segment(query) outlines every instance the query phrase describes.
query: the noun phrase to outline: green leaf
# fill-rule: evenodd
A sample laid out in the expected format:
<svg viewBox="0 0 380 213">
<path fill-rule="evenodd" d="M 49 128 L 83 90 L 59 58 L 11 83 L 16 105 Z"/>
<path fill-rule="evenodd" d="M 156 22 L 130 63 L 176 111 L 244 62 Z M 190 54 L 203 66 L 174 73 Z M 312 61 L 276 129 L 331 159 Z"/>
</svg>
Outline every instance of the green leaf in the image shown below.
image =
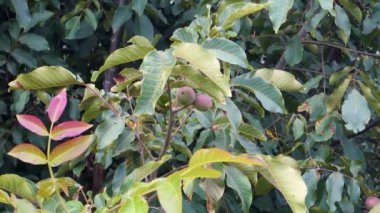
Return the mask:
<svg viewBox="0 0 380 213">
<path fill-rule="evenodd" d="M 5 174 L 0 176 L 0 188 L 18 196 L 35 202 L 37 190 L 37 186 L 32 182 L 27 179 L 24 178 L 14 174 Z"/>
<path fill-rule="evenodd" d="M 51 166 L 55 167 L 65 162 L 72 160 L 76 158 L 80 155 L 85 152 L 92 142 L 93 140 L 93 135 L 87 135 L 85 136 L 81 136 L 71 139 L 60 144 L 55 147 L 51 152 L 49 161 Z"/>
<path fill-rule="evenodd" d="M 9 83 L 10 89 L 22 89 L 33 90 L 46 89 L 56 87 L 63 87 L 75 84 L 83 84 L 78 81 L 72 73 L 66 69 L 62 67 L 56 66 L 44 66 L 36 69 L 26 74 L 22 74 L 18 75 L 16 79 Z"/>
<path fill-rule="evenodd" d="M 303 86 L 300 82 L 296 80 L 294 75 L 289 72 L 281 70 L 275 69 L 262 68 L 262 69 L 257 70 L 254 75 L 262 78 L 268 81 L 281 90 L 291 92 L 303 90 Z"/>
<path fill-rule="evenodd" d="M 132 0 L 132 9 L 140 16 L 144 15 L 143 14 L 148 1 L 149 0 Z"/>
<path fill-rule="evenodd" d="M 353 70 L 353 67 L 346 66 L 348 67 L 345 67 L 341 70 L 337 72 L 335 72 L 331 75 L 329 79 L 329 83 L 330 85 L 334 85 L 338 83 L 339 81 L 340 83 L 339 79 L 340 80 L 349 73 Z"/>
<path fill-rule="evenodd" d="M 353 179 L 350 179 L 348 184 L 347 185 L 347 191 L 350 197 L 350 199 L 353 203 L 357 204 L 359 203 L 361 191 L 360 188 L 358 181 L 356 179 L 352 178 Z"/>
<path fill-rule="evenodd" d="M 249 212 L 252 200 L 252 191 L 250 182 L 248 178 L 238 169 L 234 167 L 229 166 L 225 166 L 224 169 L 226 173 L 227 177 L 227 186 L 235 190 L 240 198 L 240 199 L 242 203 L 242 208 L 243 212 Z"/>
<path fill-rule="evenodd" d="M 301 172 L 296 168 L 297 162 L 291 158 L 280 155 L 275 157 L 269 156 L 262 156 L 266 164 L 264 167 L 260 167 L 259 171 L 261 175 L 279 190 L 282 194 L 290 207 L 294 213 L 303 213 L 308 211 L 305 205 L 305 200 L 307 193 L 307 188 L 303 179 L 302 180 Z"/>
<path fill-rule="evenodd" d="M 353 3 L 349 0 L 340 0 L 339 3 L 348 10 L 355 19 L 359 22 L 363 21 L 362 20 L 362 13 L 360 8 L 354 3 Z"/>
<path fill-rule="evenodd" d="M 66 36 L 65 38 L 69 40 L 76 39 L 78 32 L 80 28 L 80 21 L 81 17 L 79 16 L 74 16 L 67 21 L 65 25 L 66 31 Z"/>
<path fill-rule="evenodd" d="M 115 12 L 112 21 L 112 29 L 114 33 L 118 31 L 122 25 L 126 23 L 132 16 L 132 10 L 130 5 L 122 5 L 118 7 Z"/>
<path fill-rule="evenodd" d="M 197 43 L 198 37 L 199 37 L 197 32 L 192 28 L 188 27 L 184 28 L 180 28 L 174 31 L 173 35 L 171 36 L 170 40 L 175 41 L 179 41 L 185 43 Z"/>
<path fill-rule="evenodd" d="M 27 51 L 26 51 L 23 49 L 17 48 L 10 53 L 11 55 L 18 63 L 23 64 L 24 64 L 30 68 L 33 68 L 37 66 L 37 62 L 35 58 L 32 54 Z"/>
<path fill-rule="evenodd" d="M 273 29 L 277 35 L 279 29 L 282 24 L 286 22 L 287 18 L 287 14 L 289 10 L 293 7 L 293 0 L 272 0 L 270 1 L 269 10 L 269 16 L 273 24 Z"/>
<path fill-rule="evenodd" d="M 326 201 L 329 206 L 329 212 L 335 212 L 337 209 L 336 203 L 338 202 L 339 203 L 342 199 L 342 195 L 344 183 L 344 175 L 338 172 L 335 172 L 330 175 L 329 176 L 326 181 L 327 199 Z"/>
<path fill-rule="evenodd" d="M 232 79 L 231 85 L 235 87 L 240 87 L 250 91 L 254 93 L 257 98 L 261 103 L 265 109 L 271 112 L 280 113 L 287 113 L 284 104 L 284 100 L 281 93 L 278 89 L 268 82 L 260 77 L 253 76 L 253 73 L 247 73 L 242 75 L 241 75 Z"/>
<path fill-rule="evenodd" d="M 18 213 L 26 212 L 31 213 L 35 213 L 39 212 L 37 210 L 31 202 L 27 200 L 23 199 L 16 199 L 13 201 L 15 208 L 15 212 Z"/>
<path fill-rule="evenodd" d="M 104 63 L 99 69 L 99 70 L 92 73 L 91 81 L 96 81 L 96 80 L 101 73 L 102 73 L 107 69 L 114 66 L 138 60 L 143 58 L 146 54 L 154 49 L 150 46 L 132 45 L 131 45 L 124 48 L 121 48 L 116 50 L 108 56 Z"/>
<path fill-rule="evenodd" d="M 299 35 L 298 34 L 294 36 L 288 41 L 287 47 L 284 53 L 284 56 L 287 63 L 291 66 L 293 66 L 301 62 L 303 57 L 303 53 L 304 51 L 302 43 Z"/>
<path fill-rule="evenodd" d="M 149 209 L 149 206 L 146 200 L 141 196 L 134 196 L 136 197 L 128 198 L 123 202 L 123 203 L 118 211 L 118 213 L 147 213 Z"/>
<path fill-rule="evenodd" d="M 304 131 L 306 123 L 306 119 L 302 116 L 300 114 L 300 118 L 297 118 L 294 120 L 292 128 L 294 139 L 297 140 L 304 134 Z"/>
<path fill-rule="evenodd" d="M 31 164 L 38 165 L 42 165 L 47 163 L 47 159 L 45 154 L 37 147 L 35 145 L 29 144 L 20 144 L 16 146 L 13 149 L 7 153 L 10 155 L 20 160 Z"/>
<path fill-rule="evenodd" d="M 352 78 L 351 76 L 347 78 L 343 81 L 343 82 L 327 99 L 327 104 L 326 102 L 327 108 L 327 112 L 330 113 L 334 111 L 335 109 L 339 109 L 340 104 L 343 97 L 345 93 Z"/>
<path fill-rule="evenodd" d="M 8 36 L 4 34 L 0 34 L 0 51 L 10 52 L 11 48 L 11 42 Z"/>
<path fill-rule="evenodd" d="M 112 115 L 108 117 L 99 125 L 98 126 L 95 131 L 95 136 L 96 134 L 97 138 L 98 149 L 103 149 L 107 147 L 111 144 L 117 139 L 119 135 L 121 135 L 125 127 L 125 122 L 123 118 L 115 115 Z"/>
<path fill-rule="evenodd" d="M 358 83 L 366 99 L 370 106 L 375 112 L 379 117 L 380 115 L 380 103 L 372 93 L 371 89 L 368 87 L 363 83 L 359 81 L 358 82 Z"/>
<path fill-rule="evenodd" d="M 16 18 L 18 22 L 22 28 L 26 29 L 32 20 L 30 14 L 27 0 L 11 0 L 12 4 L 15 9 L 16 14 Z"/>
<path fill-rule="evenodd" d="M 96 30 L 97 28 L 97 20 L 94 14 L 90 9 L 86 8 L 85 11 L 85 19 L 91 26 L 93 30 Z"/>
<path fill-rule="evenodd" d="M 220 71 L 220 66 L 219 62 L 215 56 L 208 50 L 204 48 L 197 44 L 189 43 L 181 43 L 174 46 L 174 55 L 185 60 L 189 62 L 191 66 L 193 66 L 198 69 L 217 85 L 218 85 L 225 96 L 229 97 L 231 96 L 231 92 L 228 80 L 226 78 Z"/>
<path fill-rule="evenodd" d="M 252 141 L 255 141 L 256 138 L 262 141 L 266 141 L 267 139 L 265 135 L 262 131 L 255 127 L 251 125 L 245 123 L 241 123 L 238 129 L 240 135 L 241 135 L 247 138 Z"/>
<path fill-rule="evenodd" d="M 247 57 L 244 51 L 239 45 L 234 42 L 224 38 L 210 38 L 212 39 L 207 39 L 202 43 L 202 47 L 207 49 L 212 52 L 215 56 L 216 57 L 221 60 L 227 62 L 231 64 L 238 65 L 243 68 L 247 68 L 246 69 L 250 67 Z"/>
<path fill-rule="evenodd" d="M 261 10 L 265 8 L 269 5 L 268 3 L 260 4 L 253 3 L 249 2 L 236 2 L 238 3 L 233 3 L 227 6 L 223 11 L 219 17 L 218 24 L 220 26 L 225 30 L 229 29 L 237 19 L 247 15 L 252 14 Z"/>
<path fill-rule="evenodd" d="M 46 198 L 50 197 L 56 192 L 57 188 L 57 184 L 56 179 L 48 178 L 43 180 L 37 183 L 38 189 L 37 195 L 42 198 Z"/>
<path fill-rule="evenodd" d="M 362 131 L 365 127 L 365 125 L 369 122 L 371 115 L 371 113 L 368 107 L 368 104 L 365 98 L 355 89 L 353 89 L 348 95 L 344 102 L 342 106 L 342 117 L 343 119 L 346 123 L 345 127 L 349 130 L 351 130 L 355 133 Z"/>
<path fill-rule="evenodd" d="M 334 0 L 318 0 L 320 4 L 323 9 L 329 11 L 329 13 L 333 16 L 337 15 L 336 14 L 334 10 Z"/>
<path fill-rule="evenodd" d="M 140 67 L 143 74 L 143 79 L 141 88 L 141 92 L 140 96 L 136 100 L 137 104 L 134 113 L 138 115 L 145 114 L 153 114 L 155 111 L 155 107 L 157 102 L 159 98 L 162 94 L 168 78 L 169 77 L 176 62 L 176 58 L 174 57 L 171 49 L 164 52 L 160 51 L 153 51 L 147 54 L 144 58 L 143 62 Z"/>
<path fill-rule="evenodd" d="M 160 180 L 158 184 L 157 185 L 157 193 L 159 200 L 160 203 L 165 212 L 170 213 L 178 213 L 182 212 L 182 199 L 181 182 L 180 178 L 177 176 L 172 176 L 167 178 Z"/>
<path fill-rule="evenodd" d="M 134 34 L 137 35 L 143 36 L 149 39 L 149 40 L 153 40 L 154 34 L 154 27 L 148 16 L 144 15 L 136 17 L 135 17 L 133 26 Z"/>
<path fill-rule="evenodd" d="M 226 104 L 219 107 L 225 111 L 230 122 L 230 124 L 232 128 L 232 130 L 236 131 L 242 122 L 242 115 L 239 109 L 231 99 L 227 98 L 226 100 Z"/>
<path fill-rule="evenodd" d="M 202 74 L 199 70 L 194 68 L 194 67 L 186 65 L 177 65 L 173 68 L 172 73 L 173 75 L 180 76 L 186 79 L 186 82 L 188 82 L 188 86 L 190 86 L 196 89 L 198 89 L 206 93 L 212 97 L 216 102 L 221 103 L 225 102 L 225 98 L 224 95 L 218 85 L 216 84 L 210 79 Z"/>
<path fill-rule="evenodd" d="M 197 167 L 190 167 L 192 168 L 187 168 L 180 171 L 181 177 L 183 179 L 187 179 L 204 178 L 218 178 L 221 176 L 221 172 L 217 170 L 209 168 Z"/>
<path fill-rule="evenodd" d="M 26 34 L 25 34 L 19 38 L 19 42 L 28 46 L 29 48 L 38 51 L 47 50 L 51 49 L 49 47 L 48 41 L 43 37 L 34 33 L 28 33 Z"/>
<path fill-rule="evenodd" d="M 119 76 L 115 76 L 114 79 L 116 83 L 116 85 L 111 88 L 111 91 L 114 92 L 120 92 L 125 89 L 129 86 L 136 81 L 141 79 L 143 75 L 140 71 L 133 68 L 126 68 L 121 71 L 120 70 Z"/>
<path fill-rule="evenodd" d="M 346 13 L 343 8 L 336 4 L 335 7 L 336 14 L 335 21 L 336 27 L 337 25 L 340 29 L 340 35 L 345 44 L 347 44 L 349 37 L 350 39 L 351 29 L 351 25 L 349 21 L 349 19 Z"/>
<path fill-rule="evenodd" d="M 208 198 L 212 198 L 211 199 L 214 204 L 217 204 L 221 198 L 222 198 L 225 191 L 225 185 L 224 180 L 220 179 L 203 179 L 199 184 L 200 186 L 207 195 Z"/>
<path fill-rule="evenodd" d="M 307 186 L 308 192 L 305 201 L 305 203 L 308 208 L 312 207 L 315 203 L 316 199 L 316 191 L 318 182 L 320 178 L 320 174 L 314 169 L 310 169 L 306 171 L 303 176 L 302 175 L 304 181 Z"/>
</svg>

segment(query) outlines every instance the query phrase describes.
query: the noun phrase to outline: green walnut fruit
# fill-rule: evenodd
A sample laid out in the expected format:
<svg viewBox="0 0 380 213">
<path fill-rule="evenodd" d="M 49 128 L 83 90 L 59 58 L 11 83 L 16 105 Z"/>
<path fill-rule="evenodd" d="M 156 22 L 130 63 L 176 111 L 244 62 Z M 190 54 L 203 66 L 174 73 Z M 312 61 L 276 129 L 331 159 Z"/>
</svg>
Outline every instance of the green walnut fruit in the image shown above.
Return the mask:
<svg viewBox="0 0 380 213">
<path fill-rule="evenodd" d="M 369 196 L 365 201 L 365 206 L 367 210 L 370 210 L 371 209 L 378 204 L 380 204 L 380 199 L 376 197 L 372 196 Z"/>
<path fill-rule="evenodd" d="M 177 90 L 177 97 L 178 101 L 181 105 L 186 106 L 190 105 L 194 102 L 196 98 L 196 94 L 194 90 L 190 87 L 182 87 Z"/>
<path fill-rule="evenodd" d="M 213 103 L 211 97 L 207 95 L 201 94 L 199 96 L 198 94 L 193 104 L 193 106 L 197 109 L 201 111 L 206 111 L 212 107 Z"/>
</svg>

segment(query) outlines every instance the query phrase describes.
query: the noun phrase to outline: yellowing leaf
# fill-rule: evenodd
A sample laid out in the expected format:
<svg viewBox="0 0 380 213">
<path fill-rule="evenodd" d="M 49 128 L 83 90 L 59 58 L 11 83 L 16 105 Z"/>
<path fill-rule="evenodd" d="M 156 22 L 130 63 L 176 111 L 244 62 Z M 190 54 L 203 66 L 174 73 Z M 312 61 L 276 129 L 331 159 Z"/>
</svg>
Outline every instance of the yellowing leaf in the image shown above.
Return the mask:
<svg viewBox="0 0 380 213">
<path fill-rule="evenodd" d="M 3 174 L 5 175 L 0 175 L 0 188 L 18 196 L 19 197 L 27 199 L 32 201 L 37 200 L 35 196 L 37 191 L 37 187 L 34 183 L 29 180 L 14 174 Z"/>
<path fill-rule="evenodd" d="M 11 203 L 10 200 L 11 199 L 8 194 L 4 191 L 0 189 L 0 203 L 10 204 Z"/>
<path fill-rule="evenodd" d="M 139 196 L 134 196 L 136 197 L 128 198 L 126 199 L 120 208 L 118 212 L 119 213 L 147 213 L 149 209 L 149 206 L 147 202 L 143 197 Z"/>
<path fill-rule="evenodd" d="M 182 199 L 181 182 L 179 177 L 177 176 L 171 176 L 173 177 L 162 179 L 157 186 L 157 194 L 161 205 L 165 212 L 170 213 L 178 213 L 182 212 Z"/>
<path fill-rule="evenodd" d="M 77 157 L 83 153 L 89 147 L 93 140 L 93 139 L 92 135 L 88 135 L 84 136 L 80 136 L 72 139 L 61 144 L 57 146 L 51 151 L 49 160 L 51 165 L 54 167 L 71 160 Z"/>
<path fill-rule="evenodd" d="M 279 89 L 283 91 L 293 92 L 294 91 L 299 91 L 303 89 L 303 85 L 298 81 L 296 80 L 294 75 L 289 72 L 283 71 L 284 70 L 262 68 L 256 71 L 254 75 L 262 78 L 268 81 L 278 88 Z"/>
<path fill-rule="evenodd" d="M 20 144 L 16 146 L 9 152 L 8 151 L 8 155 L 12 156 L 20 160 L 31 164 L 38 165 L 42 165 L 47 163 L 47 159 L 46 156 L 39 148 L 32 144 Z"/>
<path fill-rule="evenodd" d="M 340 104 L 343 97 L 345 93 L 352 78 L 350 75 L 348 78 L 346 78 L 342 84 L 327 98 L 327 112 L 330 113 L 334 111 L 335 109 L 339 109 Z"/>
</svg>

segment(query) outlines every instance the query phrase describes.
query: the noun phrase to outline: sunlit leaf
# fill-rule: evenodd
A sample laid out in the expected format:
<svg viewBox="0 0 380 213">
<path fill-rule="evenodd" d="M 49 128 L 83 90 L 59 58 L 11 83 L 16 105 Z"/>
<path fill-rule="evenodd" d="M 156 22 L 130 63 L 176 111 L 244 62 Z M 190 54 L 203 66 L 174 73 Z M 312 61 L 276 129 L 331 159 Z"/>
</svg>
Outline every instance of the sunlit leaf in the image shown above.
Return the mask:
<svg viewBox="0 0 380 213">
<path fill-rule="evenodd" d="M 56 179 L 48 178 L 43 180 L 37 183 L 38 189 L 37 195 L 42 198 L 46 198 L 50 197 L 56 192 L 57 188 L 57 184 Z"/>
<path fill-rule="evenodd" d="M 4 191 L 0 189 L 0 203 L 9 204 L 11 204 L 11 199 L 8 194 Z"/>
<path fill-rule="evenodd" d="M 25 199 L 16 199 L 12 202 L 14 202 L 15 210 L 16 213 L 26 212 L 31 213 L 38 213 L 37 209 L 34 206 L 31 202 Z"/>
<path fill-rule="evenodd" d="M 61 140 L 65 138 L 77 136 L 82 133 L 91 128 L 92 126 L 93 125 L 84 122 L 76 121 L 67 121 L 62 123 L 61 123 L 54 127 L 51 133 L 51 136 L 53 140 Z"/>
<path fill-rule="evenodd" d="M 14 174 L 5 174 L 0 176 L 0 189 L 6 190 L 7 191 L 20 197 L 23 198 L 33 201 L 36 199 L 37 187 L 33 182 L 29 181 L 29 180 Z"/>
<path fill-rule="evenodd" d="M 53 100 L 51 100 L 47 110 L 49 117 L 50 121 L 53 123 L 55 123 L 61 116 L 66 106 L 67 102 L 67 97 L 66 88 L 63 88 L 56 96 L 51 99 Z"/>
<path fill-rule="evenodd" d="M 161 205 L 165 212 L 170 213 L 177 213 L 182 212 L 182 199 L 181 182 L 179 178 L 180 177 L 174 176 L 161 180 L 157 186 L 157 194 Z"/>
<path fill-rule="evenodd" d="M 88 135 L 84 136 L 80 136 L 72 139 L 60 144 L 53 149 L 50 154 L 50 164 L 54 167 L 71 160 L 74 159 L 83 153 L 89 147 L 93 140 L 93 135 Z"/>
<path fill-rule="evenodd" d="M 16 146 L 10 151 L 9 150 L 8 155 L 10 155 L 20 160 L 31 164 L 38 165 L 42 165 L 47 163 L 47 159 L 46 156 L 39 148 L 32 144 L 28 144 L 24 143 L 25 144 L 20 144 Z"/>
<path fill-rule="evenodd" d="M 18 121 L 22 126 L 35 133 L 42 136 L 47 136 L 49 135 L 48 131 L 45 126 L 39 118 L 35 116 L 19 114 L 20 115 L 16 115 Z"/>
<path fill-rule="evenodd" d="M 291 92 L 295 91 L 299 91 L 303 89 L 303 85 L 298 81 L 296 80 L 294 75 L 289 72 L 281 70 L 275 69 L 270 69 L 264 68 L 256 71 L 254 75 L 262 78 L 268 81 L 278 88 L 279 89 L 283 91 L 287 91 Z"/>
<path fill-rule="evenodd" d="M 353 89 L 348 95 L 344 102 L 343 101 L 342 110 L 342 117 L 343 119 L 346 123 L 345 127 L 349 130 L 351 130 L 355 133 L 356 133 L 363 130 L 370 119 L 371 113 L 368 107 L 368 104 L 365 98 L 355 89 Z"/>
<path fill-rule="evenodd" d="M 273 28 L 276 34 L 278 31 L 281 25 L 286 22 L 287 18 L 287 14 L 289 10 L 293 7 L 293 0 L 272 0 L 270 1 L 269 10 L 269 16 L 273 24 Z"/>
<path fill-rule="evenodd" d="M 136 197 L 128 198 L 123 202 L 123 203 L 118 211 L 118 213 L 147 213 L 149 209 L 149 206 L 147 202 L 143 197 L 139 196 L 134 196 Z"/>
<path fill-rule="evenodd" d="M 267 139 L 265 135 L 262 131 L 251 125 L 245 123 L 241 123 L 239 126 L 238 130 L 240 134 L 248 139 L 253 141 L 256 139 L 258 139 L 262 141 L 266 141 Z"/>
</svg>

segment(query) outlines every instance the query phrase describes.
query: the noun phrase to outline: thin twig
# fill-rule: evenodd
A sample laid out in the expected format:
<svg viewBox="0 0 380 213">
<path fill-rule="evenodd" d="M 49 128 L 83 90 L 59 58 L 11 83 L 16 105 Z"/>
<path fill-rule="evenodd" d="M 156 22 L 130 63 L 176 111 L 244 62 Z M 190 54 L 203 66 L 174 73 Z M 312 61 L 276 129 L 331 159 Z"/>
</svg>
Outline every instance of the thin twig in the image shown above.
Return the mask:
<svg viewBox="0 0 380 213">
<path fill-rule="evenodd" d="M 192 114 L 194 110 L 192 108 L 190 111 L 186 116 L 181 122 L 180 124 L 176 129 L 173 134 L 173 136 L 175 136 L 183 125 L 191 115 Z"/>
<path fill-rule="evenodd" d="M 106 100 L 97 92 L 92 88 L 86 84 L 83 84 L 83 86 L 84 86 L 96 96 L 100 99 L 101 99 L 103 103 L 107 105 L 107 106 L 116 116 L 120 117 L 120 115 L 121 113 L 113 106 Z"/>
<path fill-rule="evenodd" d="M 174 117 L 175 113 L 173 111 L 172 106 L 171 93 L 171 89 L 169 81 L 168 80 L 167 86 L 167 90 L 169 97 L 169 122 L 166 136 L 164 144 L 165 145 L 161 148 L 160 153 L 157 159 L 159 161 L 166 152 L 170 143 L 172 134 L 171 134 L 174 124 Z"/>
<path fill-rule="evenodd" d="M 370 53 L 358 50 L 348 48 L 341 45 L 328 42 L 320 41 L 307 40 L 303 40 L 302 43 L 307 44 L 312 44 L 328 46 L 348 51 L 353 52 L 357 54 L 371 56 L 376 58 L 380 58 L 380 55 L 374 53 Z"/>
</svg>

